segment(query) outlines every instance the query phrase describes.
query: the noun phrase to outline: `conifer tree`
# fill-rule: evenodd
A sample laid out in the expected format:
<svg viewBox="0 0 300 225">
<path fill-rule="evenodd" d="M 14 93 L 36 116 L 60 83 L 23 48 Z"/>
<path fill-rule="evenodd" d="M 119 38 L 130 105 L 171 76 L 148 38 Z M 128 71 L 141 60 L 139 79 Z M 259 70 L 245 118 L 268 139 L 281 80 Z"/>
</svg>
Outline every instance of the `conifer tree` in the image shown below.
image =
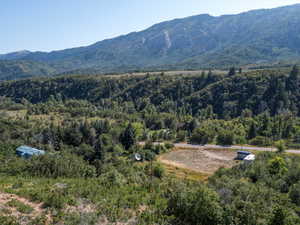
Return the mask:
<svg viewBox="0 0 300 225">
<path fill-rule="evenodd" d="M 136 138 L 135 131 L 131 123 L 130 123 L 125 130 L 120 136 L 120 141 L 125 148 L 127 150 L 131 148 L 129 147 L 132 147 L 136 142 Z"/>
</svg>

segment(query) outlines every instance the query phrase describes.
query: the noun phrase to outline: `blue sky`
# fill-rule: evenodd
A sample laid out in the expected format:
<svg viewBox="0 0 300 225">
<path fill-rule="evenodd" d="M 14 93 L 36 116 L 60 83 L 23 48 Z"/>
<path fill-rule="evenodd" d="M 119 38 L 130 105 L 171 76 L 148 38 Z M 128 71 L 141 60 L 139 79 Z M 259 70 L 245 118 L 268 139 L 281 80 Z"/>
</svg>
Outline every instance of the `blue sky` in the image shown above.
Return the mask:
<svg viewBox="0 0 300 225">
<path fill-rule="evenodd" d="M 300 1 L 292 0 L 253 0 L 249 1 L 245 0 L 191 0 L 0 0 L 0 25 L 1 29 L 0 40 L 0 54 L 25 49 L 35 51 L 39 50 L 44 51 L 56 50 L 80 46 L 88 45 L 98 41 L 134 31 L 142 30 L 156 23 L 167 20 L 205 13 L 217 16 L 224 14 L 233 14 L 253 9 L 264 8 L 269 8 L 286 5 L 300 3 Z"/>
</svg>

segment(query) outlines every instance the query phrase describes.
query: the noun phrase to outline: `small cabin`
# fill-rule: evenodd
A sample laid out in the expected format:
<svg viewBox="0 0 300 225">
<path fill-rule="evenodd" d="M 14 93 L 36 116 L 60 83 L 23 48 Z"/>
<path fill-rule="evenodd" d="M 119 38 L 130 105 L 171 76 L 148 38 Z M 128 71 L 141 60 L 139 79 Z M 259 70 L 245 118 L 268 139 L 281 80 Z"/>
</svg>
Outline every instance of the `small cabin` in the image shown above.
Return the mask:
<svg viewBox="0 0 300 225">
<path fill-rule="evenodd" d="M 252 155 L 252 153 L 247 151 L 238 151 L 237 154 L 237 160 L 244 160 L 247 156 Z"/>
<path fill-rule="evenodd" d="M 27 159 L 32 157 L 33 156 L 44 155 L 45 153 L 45 151 L 37 149 L 27 146 L 21 146 L 16 149 L 16 154 L 21 157 Z"/>
</svg>

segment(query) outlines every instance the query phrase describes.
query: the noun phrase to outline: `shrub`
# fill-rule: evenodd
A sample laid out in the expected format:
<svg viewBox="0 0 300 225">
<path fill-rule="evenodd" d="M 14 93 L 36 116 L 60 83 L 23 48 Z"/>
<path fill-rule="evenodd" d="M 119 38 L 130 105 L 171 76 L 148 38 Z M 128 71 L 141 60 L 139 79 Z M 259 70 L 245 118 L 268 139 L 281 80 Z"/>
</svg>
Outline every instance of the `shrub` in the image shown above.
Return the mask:
<svg viewBox="0 0 300 225">
<path fill-rule="evenodd" d="M 185 142 L 186 141 L 187 133 L 187 132 L 183 130 L 179 130 L 181 131 L 178 131 L 176 139 L 177 142 Z"/>
<path fill-rule="evenodd" d="M 224 130 L 220 132 L 220 133 L 217 137 L 217 144 L 222 145 L 232 145 L 234 144 L 235 136 L 233 132 L 230 131 L 226 131 Z"/>
<path fill-rule="evenodd" d="M 300 207 L 300 182 L 292 186 L 290 191 L 289 196 L 293 203 Z"/>
<path fill-rule="evenodd" d="M 63 209 L 65 205 L 67 202 L 66 197 L 60 192 L 62 191 L 54 191 L 49 194 L 44 202 L 44 207 L 48 207 L 58 209 Z"/>
<path fill-rule="evenodd" d="M 11 207 L 16 208 L 18 212 L 20 212 L 26 214 L 30 214 L 33 210 L 33 208 L 32 207 L 21 202 L 15 199 L 13 199 L 6 203 L 9 207 Z"/>
<path fill-rule="evenodd" d="M 273 209 L 273 214 L 269 222 L 269 225 L 284 225 L 286 224 L 285 219 L 286 221 L 287 214 L 285 210 L 281 207 L 278 206 Z"/>
<path fill-rule="evenodd" d="M 284 159 L 280 157 L 275 157 L 275 158 L 270 160 L 268 164 L 268 166 L 270 174 L 275 175 L 279 174 L 283 174 L 288 171 L 287 166 L 286 168 L 286 163 Z"/>
<path fill-rule="evenodd" d="M 280 140 L 276 142 L 275 143 L 275 147 L 277 148 L 277 152 L 279 153 L 283 153 L 286 149 L 285 142 L 284 140 Z"/>
<path fill-rule="evenodd" d="M 52 155 L 48 154 L 41 156 L 37 157 L 33 157 L 29 162 L 27 166 L 26 171 L 31 175 L 45 177 L 53 178 L 64 177 L 72 178 L 81 177 L 94 177 L 96 174 L 95 168 L 89 165 L 81 158 L 73 154 L 65 153 L 61 154 Z"/>
<path fill-rule="evenodd" d="M 178 190 L 171 194 L 168 204 L 167 212 L 171 215 L 175 216 L 175 224 L 196 225 L 205 225 L 212 224 L 216 225 L 221 224 L 222 217 L 223 213 L 222 207 L 220 205 L 219 198 L 216 192 L 204 186 L 200 186 L 200 187 L 193 190 Z"/>
<path fill-rule="evenodd" d="M 150 150 L 149 150 L 145 152 L 145 160 L 149 161 L 154 160 L 156 156 L 155 153 L 154 153 Z"/>
<path fill-rule="evenodd" d="M 256 137 L 251 140 L 250 139 L 250 143 L 251 145 L 260 146 L 270 146 L 272 142 L 271 141 L 268 137 L 258 136 Z"/>
<path fill-rule="evenodd" d="M 200 144 L 204 144 L 202 145 L 213 142 L 215 135 L 211 132 L 209 130 L 198 128 L 193 133 L 190 139 L 191 143 Z"/>
<path fill-rule="evenodd" d="M 115 186 L 120 187 L 120 186 L 125 184 L 126 182 L 126 178 L 120 173 L 115 169 L 113 168 L 111 168 L 110 171 L 107 172 L 100 177 L 101 181 L 105 184 L 107 184 L 111 186 Z"/>
<path fill-rule="evenodd" d="M 165 174 L 165 170 L 163 166 L 159 164 L 156 164 L 153 169 L 153 175 L 158 178 L 162 178 L 164 175 Z"/>
<path fill-rule="evenodd" d="M 154 152 L 158 155 L 162 153 L 165 153 L 166 151 L 165 145 L 159 144 L 160 145 L 156 145 L 154 148 Z"/>
<path fill-rule="evenodd" d="M 153 142 L 149 141 L 147 141 L 144 146 L 144 149 L 153 149 L 154 147 L 154 146 Z"/>
<path fill-rule="evenodd" d="M 17 219 L 11 216 L 4 216 L 0 215 L 0 224 L 3 225 L 19 225 L 19 223 L 15 220 Z"/>
<path fill-rule="evenodd" d="M 14 176 L 20 175 L 24 174 L 24 171 L 26 171 L 28 163 L 27 161 L 21 158 L 11 158 L 10 160 L 5 162 L 0 168 L 0 172 L 6 173 L 6 174 Z"/>
<path fill-rule="evenodd" d="M 171 142 L 168 142 L 164 143 L 164 144 L 167 149 L 171 149 L 174 148 L 174 144 L 170 143 Z"/>
</svg>

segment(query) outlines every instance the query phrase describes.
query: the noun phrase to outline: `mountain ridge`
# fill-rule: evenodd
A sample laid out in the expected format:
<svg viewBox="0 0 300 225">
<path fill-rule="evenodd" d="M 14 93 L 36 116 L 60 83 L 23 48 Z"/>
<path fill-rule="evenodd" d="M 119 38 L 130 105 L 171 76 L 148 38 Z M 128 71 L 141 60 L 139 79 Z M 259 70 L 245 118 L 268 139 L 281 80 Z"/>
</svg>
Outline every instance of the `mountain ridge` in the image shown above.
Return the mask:
<svg viewBox="0 0 300 225">
<path fill-rule="evenodd" d="M 10 54 L 22 52 L 37 53 L 51 53 L 61 51 L 87 47 L 95 45 L 100 42 L 106 41 L 114 39 L 136 33 L 142 32 L 155 26 L 161 24 L 179 20 L 182 20 L 194 17 L 207 16 L 215 18 L 221 17 L 234 16 L 240 15 L 253 12 L 261 11 L 265 11 L 279 9 L 292 7 L 299 6 L 300 8 L 300 3 L 296 3 L 296 4 L 287 5 L 274 8 L 267 8 L 255 9 L 243 12 L 230 14 L 225 14 L 217 16 L 212 15 L 208 13 L 197 14 L 190 16 L 180 18 L 176 18 L 160 22 L 157 23 L 147 28 L 136 31 L 129 32 L 125 34 L 120 35 L 109 38 L 106 38 L 102 40 L 86 45 L 68 48 L 55 50 L 47 51 L 34 51 L 28 50 L 26 49 L 3 53 L 0 54 L 0 59 L 5 57 Z"/>
<path fill-rule="evenodd" d="M 239 66 L 250 64 L 270 63 L 294 60 L 300 60 L 300 38 L 298 34 L 300 30 L 300 4 L 270 9 L 259 9 L 237 14 L 214 16 L 207 14 L 196 15 L 179 19 L 175 19 L 156 24 L 144 30 L 137 32 L 133 32 L 113 38 L 100 41 L 88 46 L 48 52 L 27 52 L 23 54 L 11 53 L 7 55 L 0 55 L 0 60 L 21 60 L 47 64 L 56 74 L 84 70 L 95 70 L 103 73 L 128 70 L 128 68 L 137 69 L 160 67 L 166 68 L 170 67 L 184 69 L 219 68 L 225 68 L 235 65 Z"/>
</svg>

